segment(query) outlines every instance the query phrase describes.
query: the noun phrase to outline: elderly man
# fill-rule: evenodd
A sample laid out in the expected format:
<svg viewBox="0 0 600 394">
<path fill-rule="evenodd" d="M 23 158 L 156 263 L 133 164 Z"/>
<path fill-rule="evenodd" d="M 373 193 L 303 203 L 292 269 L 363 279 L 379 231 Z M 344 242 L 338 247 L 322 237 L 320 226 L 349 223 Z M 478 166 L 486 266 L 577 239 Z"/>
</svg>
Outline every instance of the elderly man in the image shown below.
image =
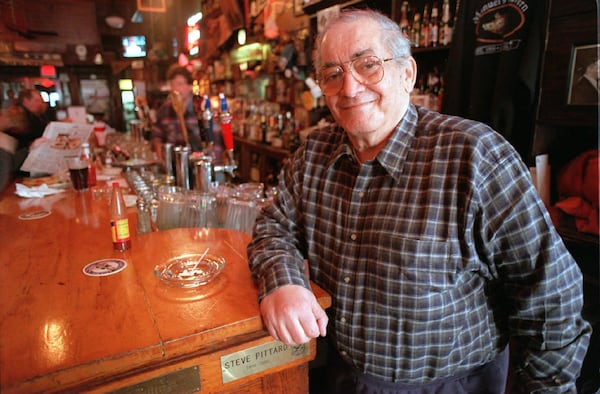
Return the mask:
<svg viewBox="0 0 600 394">
<path fill-rule="evenodd" d="M 372 10 L 349 10 L 329 20 L 316 42 L 315 63 L 319 84 L 339 129 L 313 133 L 285 166 L 280 177 L 280 191 L 273 204 L 258 216 L 248 249 L 249 265 L 258 284 L 262 317 L 271 335 L 287 344 L 302 343 L 326 333 L 331 339 L 331 393 L 504 393 L 508 366 L 508 342 L 515 343 L 515 386 L 526 392 L 573 391 L 590 338 L 590 325 L 580 317 L 583 301 L 581 272 L 558 236 L 518 154 L 500 135 L 482 123 L 444 115 L 409 103 L 418 70 L 407 40 L 393 21 Z M 329 316 L 321 309 L 310 289 L 303 261 L 307 259 L 310 278 L 332 295 L 333 303 Z"/>
</svg>

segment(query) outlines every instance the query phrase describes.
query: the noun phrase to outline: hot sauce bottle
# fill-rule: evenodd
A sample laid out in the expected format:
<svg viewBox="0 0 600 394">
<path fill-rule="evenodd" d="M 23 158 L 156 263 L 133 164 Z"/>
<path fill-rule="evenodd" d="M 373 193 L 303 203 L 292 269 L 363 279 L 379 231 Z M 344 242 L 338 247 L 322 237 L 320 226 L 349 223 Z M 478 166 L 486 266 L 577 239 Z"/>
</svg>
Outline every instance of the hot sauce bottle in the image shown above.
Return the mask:
<svg viewBox="0 0 600 394">
<path fill-rule="evenodd" d="M 112 195 L 110 209 L 110 223 L 113 247 L 114 250 L 122 252 L 131 249 L 131 244 L 129 224 L 124 198 L 120 186 L 118 182 L 112 182 Z"/>
</svg>

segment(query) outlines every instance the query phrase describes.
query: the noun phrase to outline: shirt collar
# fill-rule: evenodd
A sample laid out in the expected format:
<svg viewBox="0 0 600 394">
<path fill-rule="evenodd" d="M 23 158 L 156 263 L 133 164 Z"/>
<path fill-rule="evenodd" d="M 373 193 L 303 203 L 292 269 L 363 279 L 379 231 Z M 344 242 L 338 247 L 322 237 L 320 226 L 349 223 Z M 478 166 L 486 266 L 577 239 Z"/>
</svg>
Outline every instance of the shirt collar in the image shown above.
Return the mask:
<svg viewBox="0 0 600 394">
<path fill-rule="evenodd" d="M 396 180 L 399 180 L 403 170 L 403 166 L 416 133 L 418 118 L 418 114 L 416 108 L 413 104 L 409 104 L 407 111 L 395 129 L 384 148 L 380 151 L 376 158 L 384 169 Z"/>
<path fill-rule="evenodd" d="M 409 104 L 407 111 L 393 132 L 389 140 L 383 149 L 377 155 L 376 159 L 385 170 L 397 181 L 401 175 L 403 170 L 403 165 L 416 132 L 418 118 L 418 114 L 416 108 L 413 104 Z M 352 158 L 352 160 L 356 161 L 351 144 L 345 132 L 338 126 L 333 132 L 339 132 L 344 134 L 338 146 L 333 152 L 327 166 L 330 166 L 342 157 L 347 156 Z"/>
<path fill-rule="evenodd" d="M 331 132 L 337 133 L 341 133 L 340 142 L 337 146 L 333 151 L 328 162 L 327 163 L 327 167 L 331 167 L 335 162 L 342 158 L 346 156 L 352 160 L 356 161 L 348 136 L 342 128 L 336 125 Z"/>
</svg>

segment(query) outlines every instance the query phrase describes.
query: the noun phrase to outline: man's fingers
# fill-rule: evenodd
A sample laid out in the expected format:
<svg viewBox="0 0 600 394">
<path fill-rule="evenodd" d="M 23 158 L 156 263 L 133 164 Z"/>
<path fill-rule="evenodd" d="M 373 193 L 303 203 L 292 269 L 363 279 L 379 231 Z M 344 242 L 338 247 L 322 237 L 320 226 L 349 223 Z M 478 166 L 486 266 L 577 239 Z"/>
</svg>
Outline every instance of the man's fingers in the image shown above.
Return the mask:
<svg viewBox="0 0 600 394">
<path fill-rule="evenodd" d="M 286 286 L 276 290 L 264 298 L 260 305 L 261 313 L 266 327 L 272 337 L 288 345 L 300 344 L 305 343 L 321 335 L 326 335 L 326 328 L 328 320 L 326 313 L 319 305 L 313 293 L 306 289 L 300 286 Z"/>
<path fill-rule="evenodd" d="M 319 331 L 319 334 L 315 336 L 321 335 L 319 336 L 325 337 L 326 335 L 328 321 L 328 317 L 325 311 L 319 306 L 318 307 L 318 311 L 315 311 L 315 314 Z"/>
</svg>

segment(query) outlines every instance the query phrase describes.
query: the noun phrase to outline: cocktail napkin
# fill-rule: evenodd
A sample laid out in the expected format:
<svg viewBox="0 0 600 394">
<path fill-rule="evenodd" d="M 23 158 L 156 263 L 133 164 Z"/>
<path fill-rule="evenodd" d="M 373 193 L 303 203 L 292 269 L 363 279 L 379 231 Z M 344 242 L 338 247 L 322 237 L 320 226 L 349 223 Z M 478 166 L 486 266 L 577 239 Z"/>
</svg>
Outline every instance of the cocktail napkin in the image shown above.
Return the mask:
<svg viewBox="0 0 600 394">
<path fill-rule="evenodd" d="M 35 186 L 29 187 L 24 185 L 20 183 L 16 183 L 16 189 L 15 193 L 21 197 L 30 198 L 38 198 L 50 195 L 64 192 L 64 189 L 60 189 L 50 188 L 47 184 L 43 184 L 39 186 Z"/>
</svg>

